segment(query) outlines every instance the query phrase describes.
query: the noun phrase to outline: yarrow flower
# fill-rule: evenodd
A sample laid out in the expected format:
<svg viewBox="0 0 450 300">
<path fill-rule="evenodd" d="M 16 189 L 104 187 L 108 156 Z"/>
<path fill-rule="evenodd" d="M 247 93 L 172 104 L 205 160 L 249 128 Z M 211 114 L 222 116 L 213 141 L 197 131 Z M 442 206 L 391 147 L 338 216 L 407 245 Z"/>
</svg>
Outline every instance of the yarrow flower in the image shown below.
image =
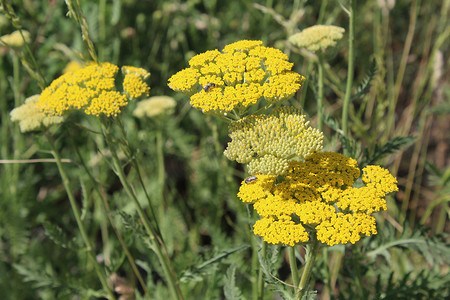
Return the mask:
<svg viewBox="0 0 450 300">
<path fill-rule="evenodd" d="M 175 100 L 171 97 L 167 96 L 154 96 L 156 97 L 151 97 L 145 100 L 141 100 L 141 101 L 137 103 L 137 106 L 133 112 L 133 115 L 139 118 L 149 117 L 148 118 L 154 117 L 165 114 L 171 114 L 173 111 L 176 104 Z"/>
<path fill-rule="evenodd" d="M 276 109 L 269 115 L 251 115 L 230 124 L 229 129 L 231 140 L 223 154 L 230 160 L 235 160 L 239 163 L 248 164 L 248 172 L 252 175 L 258 174 L 277 175 L 281 175 L 285 174 L 289 167 L 289 161 L 293 159 L 301 160 L 313 153 L 322 150 L 323 146 L 323 134 L 318 130 L 309 126 L 309 123 L 303 115 L 297 110 L 291 107 L 281 107 Z"/>
<path fill-rule="evenodd" d="M 30 37 L 30 33 L 28 31 L 22 30 L 22 35 L 19 30 L 18 30 L 9 34 L 1 36 L 0 38 L 0 42 L 3 43 L 12 48 L 18 48 L 22 47 L 25 43 L 29 43 L 31 39 Z"/>
<path fill-rule="evenodd" d="M 261 99 L 265 99 L 268 104 L 274 104 L 289 98 L 300 88 L 305 78 L 296 72 L 291 71 L 293 64 L 289 62 L 287 55 L 277 49 L 263 46 L 261 41 L 243 40 L 225 46 L 222 52 L 215 50 L 208 51 L 192 57 L 189 63 L 190 67 L 182 70 L 172 76 L 169 80 L 168 86 L 177 92 L 181 92 L 189 96 L 191 105 L 205 113 L 214 112 L 225 115 L 233 110 L 238 114 L 246 108 L 257 103 Z"/>
<path fill-rule="evenodd" d="M 377 166 L 366 166 L 363 170 L 362 180 L 365 185 L 358 188 L 354 186 L 355 182 L 360 176 L 360 171 L 355 160 L 337 153 L 326 152 L 312 154 L 303 162 L 290 161 L 288 171 L 282 179 L 274 175 L 257 175 L 257 179 L 248 183 L 242 182 L 238 196 L 244 203 L 252 203 L 254 208 L 261 217 L 255 224 L 253 228 L 255 234 L 260 235 L 267 243 L 293 245 L 307 242 L 312 234 L 316 235 L 319 241 L 330 246 L 338 244 L 354 243 L 360 240 L 362 236 L 369 236 L 377 233 L 375 219 L 371 214 L 387 209 L 384 197 L 391 192 L 397 191 L 397 181 L 387 170 Z"/>
<path fill-rule="evenodd" d="M 300 48 L 305 48 L 312 52 L 323 51 L 327 48 L 335 46 L 337 41 L 341 39 L 346 29 L 336 26 L 328 25 L 315 25 L 304 30 L 289 37 L 289 41 L 294 45 Z"/>
<path fill-rule="evenodd" d="M 137 98 L 143 95 L 148 95 L 149 87 L 143 80 L 148 77 L 149 73 L 143 69 L 131 67 L 123 67 L 124 78 L 122 83 L 123 91 L 118 91 L 116 85 L 116 79 L 119 69 L 118 67 L 110 63 L 103 63 L 101 64 L 92 64 L 83 68 L 65 74 L 53 81 L 42 93 L 37 104 L 41 110 L 50 115 L 61 115 L 66 112 L 72 110 L 81 110 L 88 114 L 96 116 L 103 114 L 107 116 L 116 116 L 128 103 L 130 99 Z"/>
<path fill-rule="evenodd" d="M 52 125 L 57 124 L 63 122 L 63 117 L 57 116 L 49 116 L 43 113 L 36 104 L 40 96 L 39 93 L 38 95 L 34 95 L 26 99 L 24 104 L 12 110 L 10 113 L 11 120 L 15 122 L 19 122 L 20 131 L 24 133 L 31 131 L 44 129 Z"/>
</svg>

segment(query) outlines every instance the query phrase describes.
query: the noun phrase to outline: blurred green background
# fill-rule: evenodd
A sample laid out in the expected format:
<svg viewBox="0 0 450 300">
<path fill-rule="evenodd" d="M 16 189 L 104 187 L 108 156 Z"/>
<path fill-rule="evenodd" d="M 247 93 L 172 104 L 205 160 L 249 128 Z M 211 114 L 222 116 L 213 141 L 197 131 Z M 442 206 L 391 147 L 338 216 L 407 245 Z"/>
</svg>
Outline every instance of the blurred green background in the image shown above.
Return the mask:
<svg viewBox="0 0 450 300">
<path fill-rule="evenodd" d="M 303 111 L 317 124 L 315 55 L 289 45 L 287 37 L 314 24 L 338 25 L 346 29 L 346 33 L 335 49 L 327 53 L 325 73 L 325 115 L 339 123 L 346 81 L 348 50 L 348 16 L 343 8 L 350 5 L 345 1 L 226 1 L 100 0 L 80 2 L 101 61 L 146 68 L 150 73 L 151 96 L 168 95 L 177 99 L 175 114 L 157 119 L 137 120 L 131 115 L 136 103 L 130 103 L 121 116 L 144 172 L 144 179 L 156 207 L 161 227 L 187 299 L 225 299 L 224 286 L 235 283 L 245 299 L 251 299 L 252 259 L 250 224 L 253 216 L 236 196 L 240 181 L 247 175 L 241 166 L 227 160 L 222 154 L 227 142 L 227 124 L 191 108 L 185 96 L 175 93 L 166 86 L 171 75 L 188 66 L 188 61 L 193 55 L 244 39 L 262 40 L 266 46 L 276 47 L 288 54 L 296 71 L 309 79 Z M 358 1 L 356 11 L 354 95 L 364 79 L 370 78 L 371 87 L 352 101 L 349 126 L 356 151 L 373 153 L 397 137 L 415 136 L 415 141 L 374 162 L 388 168 L 398 179 L 400 191 L 388 200 L 388 212 L 377 215 L 379 235 L 361 240 L 360 244 L 325 249 L 317 261 L 313 276 L 319 299 L 443 299 L 449 295 L 448 203 L 450 199 L 449 175 L 449 47 L 450 26 L 448 19 L 450 1 Z M 26 98 L 40 92 L 39 86 L 20 63 L 18 52 L 0 45 L 0 151 L 0 299 L 86 299 L 98 297 L 100 286 L 84 250 L 55 164 L 46 162 L 17 163 L 12 160 L 51 159 L 43 134 L 21 134 L 17 125 L 10 122 L 9 112 Z M 98 151 L 104 149 L 103 137 L 86 131 L 83 127 L 93 127 L 96 121 L 73 113 L 65 124 L 53 132 L 63 157 L 72 161 L 66 165 L 83 214 L 83 219 L 97 248 L 98 260 L 125 280 L 127 286 L 136 287 L 136 298 L 142 291 L 128 264 L 93 187 L 100 185 L 110 205 L 117 225 L 139 266 L 155 299 L 170 299 L 161 279 L 158 263 L 139 232 L 133 210 L 118 180 L 108 167 L 108 153 Z M 68 15 L 64 1 L 18 1 L 12 5 L 23 29 L 32 33 L 30 47 L 48 84 L 60 75 L 70 61 L 89 57 L 83 43 L 79 27 Z M 282 247 L 271 247 L 273 275 L 289 283 L 288 262 Z M 330 120 L 325 129 L 325 150 L 342 151 L 342 143 Z M 156 139 L 162 133 L 165 179 L 162 193 L 156 170 L 161 166 Z M 0 36 L 16 30 L 7 18 L 0 13 Z M 97 181 L 93 181 L 81 166 L 81 161 L 88 165 Z M 275 299 L 279 293 L 267 287 L 267 299 Z M 137 181 L 137 174 L 129 169 L 129 181 Z M 289 103 L 300 108 L 299 96 Z M 143 198 L 142 192 L 137 188 L 136 193 Z"/>
</svg>

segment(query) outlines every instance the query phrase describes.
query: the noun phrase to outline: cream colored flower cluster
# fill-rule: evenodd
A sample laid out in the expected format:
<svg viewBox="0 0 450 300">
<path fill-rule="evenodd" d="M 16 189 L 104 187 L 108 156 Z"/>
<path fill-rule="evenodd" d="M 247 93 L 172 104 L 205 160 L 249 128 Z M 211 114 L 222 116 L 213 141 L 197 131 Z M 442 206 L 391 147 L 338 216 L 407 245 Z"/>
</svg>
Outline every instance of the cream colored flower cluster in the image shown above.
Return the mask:
<svg viewBox="0 0 450 300">
<path fill-rule="evenodd" d="M 336 42 L 342 38 L 345 31 L 345 29 L 337 26 L 327 25 L 316 25 L 307 28 L 300 32 L 289 37 L 289 41 L 294 45 L 298 47 L 307 49 L 312 52 L 323 51 L 327 48 L 336 46 Z"/>
<path fill-rule="evenodd" d="M 50 116 L 41 111 L 37 105 L 40 95 L 35 95 L 26 99 L 24 104 L 12 110 L 10 113 L 11 120 L 14 122 L 19 122 L 20 132 L 26 132 L 43 129 L 59 123 L 63 122 L 63 117 L 59 116 Z"/>
</svg>

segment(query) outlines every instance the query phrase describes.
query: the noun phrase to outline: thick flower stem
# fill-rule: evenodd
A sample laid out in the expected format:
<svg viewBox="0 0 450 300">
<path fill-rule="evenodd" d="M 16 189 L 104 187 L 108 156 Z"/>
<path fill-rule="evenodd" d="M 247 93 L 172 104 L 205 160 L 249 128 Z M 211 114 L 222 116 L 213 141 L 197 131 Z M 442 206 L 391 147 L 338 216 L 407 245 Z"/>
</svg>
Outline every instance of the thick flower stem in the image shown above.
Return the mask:
<svg viewBox="0 0 450 300">
<path fill-rule="evenodd" d="M 148 219 L 129 183 L 128 182 L 121 165 L 113 143 L 112 138 L 106 125 L 102 121 L 102 129 L 113 160 L 114 170 L 119 178 L 126 192 L 135 204 L 138 214 L 151 241 L 152 247 L 161 264 L 166 277 L 167 282 L 173 298 L 179 300 L 183 299 L 178 283 L 176 279 L 176 275 L 173 269 L 164 243 L 154 227 Z"/>
<path fill-rule="evenodd" d="M 298 286 L 297 285 L 299 282 L 299 277 L 298 270 L 295 253 L 295 246 L 291 246 L 293 247 L 288 247 L 289 258 L 290 266 L 291 271 L 292 281 L 295 287 L 296 290 Z"/>
<path fill-rule="evenodd" d="M 306 246 L 305 265 L 303 271 L 302 276 L 300 280 L 296 294 L 296 300 L 300 300 L 305 295 L 311 274 L 312 268 L 314 264 L 316 257 L 318 253 L 319 246 L 319 242 L 318 241 L 314 239 L 311 244 L 310 244 Z"/>
<path fill-rule="evenodd" d="M 68 197 L 78 227 L 82 236 L 83 241 L 87 249 L 87 253 L 94 266 L 95 270 L 100 281 L 104 289 L 108 293 L 108 298 L 112 300 L 116 299 L 111 289 L 108 285 L 105 275 L 101 267 L 96 260 L 94 250 L 92 245 L 89 239 L 85 228 L 81 220 L 80 213 L 76 201 L 69 184 L 69 180 L 67 175 L 62 165 L 61 159 L 59 153 L 56 148 L 52 137 L 48 132 L 46 134 L 47 139 L 51 148 L 51 152 L 54 157 Z"/>
<path fill-rule="evenodd" d="M 259 288 L 258 295 L 258 300 L 263 300 L 264 298 L 264 289 L 263 270 L 261 264 L 259 265 L 258 284 L 258 290 Z M 267 243 L 263 241 L 262 240 L 261 253 L 261 257 L 265 259 L 267 247 Z"/>
</svg>

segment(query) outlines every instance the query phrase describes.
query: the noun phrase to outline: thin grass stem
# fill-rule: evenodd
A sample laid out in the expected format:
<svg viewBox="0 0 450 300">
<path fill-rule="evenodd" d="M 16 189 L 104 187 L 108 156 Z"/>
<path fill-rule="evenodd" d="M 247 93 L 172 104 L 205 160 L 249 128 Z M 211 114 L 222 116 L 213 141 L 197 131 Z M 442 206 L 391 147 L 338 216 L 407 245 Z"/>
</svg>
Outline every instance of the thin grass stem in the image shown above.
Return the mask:
<svg viewBox="0 0 450 300">
<path fill-rule="evenodd" d="M 348 126 L 349 110 L 351 99 L 351 95 L 353 83 L 354 69 L 355 49 L 354 45 L 355 33 L 355 22 L 356 0 L 351 0 L 351 7 L 349 13 L 349 55 L 348 60 L 347 79 L 346 90 L 344 98 L 342 114 L 342 129 L 344 137 L 348 137 L 349 133 Z M 344 155 L 348 155 L 348 150 L 344 149 Z"/>
<path fill-rule="evenodd" d="M 102 128 L 103 133 L 109 149 L 110 149 L 113 162 L 114 170 L 121 182 L 126 192 L 133 202 L 146 231 L 149 236 L 152 247 L 160 262 L 164 272 L 169 289 L 174 300 L 175 299 L 181 300 L 183 299 L 176 275 L 171 264 L 170 258 L 164 243 L 154 227 L 149 221 L 132 188 L 128 181 L 120 163 L 113 140 L 108 128 L 103 120 L 101 120 Z"/>
<path fill-rule="evenodd" d="M 107 282 L 106 277 L 101 267 L 96 260 L 94 250 L 92 245 L 88 237 L 86 230 L 82 221 L 80 215 L 79 209 L 74 196 L 70 187 L 69 180 L 61 161 L 60 155 L 56 148 L 52 137 L 50 133 L 46 133 L 45 135 L 50 146 L 52 154 L 56 161 L 57 167 L 63 182 L 64 187 L 66 191 L 76 222 L 80 232 L 87 251 L 88 256 L 94 266 L 94 268 L 101 283 L 110 300 L 116 299 L 112 291 Z"/>
</svg>

